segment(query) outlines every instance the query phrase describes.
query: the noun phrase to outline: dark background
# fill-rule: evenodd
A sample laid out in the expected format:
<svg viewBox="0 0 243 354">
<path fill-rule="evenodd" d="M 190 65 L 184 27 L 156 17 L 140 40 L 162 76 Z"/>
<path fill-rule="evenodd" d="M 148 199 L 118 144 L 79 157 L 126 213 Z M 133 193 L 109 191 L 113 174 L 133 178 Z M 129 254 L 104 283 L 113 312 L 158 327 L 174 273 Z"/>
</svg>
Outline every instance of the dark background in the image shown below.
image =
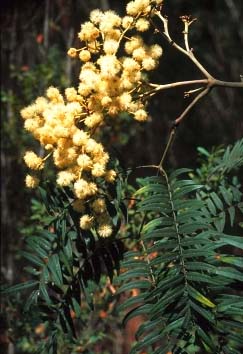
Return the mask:
<svg viewBox="0 0 243 354">
<path fill-rule="evenodd" d="M 90 1 L 74 0 L 49 0 L 41 1 L 28 0 L 24 1 L 1 1 L 1 84 L 2 88 L 1 129 L 2 144 L 1 155 L 2 177 L 2 251 L 3 273 L 9 280 L 13 281 L 14 268 L 13 261 L 8 261 L 8 256 L 12 260 L 11 247 L 15 248 L 19 241 L 17 227 L 28 209 L 28 196 L 24 190 L 24 169 L 21 157 L 27 144 L 34 144 L 29 137 L 23 132 L 21 119 L 18 110 L 27 105 L 36 97 L 43 94 L 48 85 L 55 84 L 62 88 L 76 83 L 75 75 L 78 71 L 77 61 L 70 60 L 66 53 L 70 46 L 78 46 L 77 35 L 81 23 L 88 19 L 89 12 L 95 8 L 114 9 L 123 15 L 126 1 L 110 0 L 94 0 Z M 189 14 L 198 19 L 190 28 L 190 44 L 198 58 L 211 74 L 218 79 L 232 81 L 240 81 L 239 75 L 243 73 L 243 0 L 175 0 L 165 1 L 164 14 L 168 15 L 171 34 L 179 43 L 183 44 L 181 15 Z M 186 166 L 196 166 L 196 146 L 211 147 L 215 145 L 231 143 L 243 135 L 243 97 L 242 90 L 217 88 L 196 106 L 178 130 L 174 145 L 168 156 L 168 162 L 171 167 Z M 171 122 L 181 113 L 191 98 L 183 99 L 183 87 L 162 92 L 152 99 L 149 110 L 153 119 L 145 126 L 132 126 L 131 132 L 136 132 L 136 137 L 124 139 L 125 143 L 120 149 L 127 166 L 134 166 L 158 162 L 166 142 Z M 147 37 L 148 42 L 158 41 L 162 46 L 164 51 L 159 68 L 151 77 L 151 82 L 164 83 L 202 78 L 201 73 L 188 59 L 167 44 L 165 40 L 158 35 L 151 33 Z M 114 132 L 114 142 L 118 138 Z"/>
<path fill-rule="evenodd" d="M 88 19 L 89 12 L 94 8 L 113 9 L 122 15 L 127 1 L 111 0 L 48 0 L 42 1 L 27 0 L 23 1 L 1 1 L 1 175 L 1 201 L 2 205 L 1 240 L 1 275 L 4 282 L 14 283 L 22 277 L 22 271 L 19 267 L 16 251 L 22 246 L 21 229 L 28 222 L 30 194 L 26 192 L 24 185 L 25 168 L 22 162 L 22 156 L 26 147 L 35 144 L 29 136 L 23 132 L 19 110 L 36 97 L 43 94 L 47 86 L 53 84 L 63 88 L 78 83 L 74 76 L 78 71 L 77 62 L 67 57 L 66 52 L 70 46 L 78 46 L 77 33 L 80 28 L 80 24 Z M 189 14 L 198 19 L 190 28 L 190 45 L 194 50 L 196 56 L 213 76 L 221 80 L 240 81 L 240 76 L 243 72 L 243 0 L 165 0 L 164 13 L 168 15 L 171 34 L 177 42 L 183 44 L 182 32 L 183 26 L 179 16 Z M 196 146 L 210 148 L 215 145 L 232 143 L 243 135 L 243 95 L 241 90 L 219 88 L 214 90 L 195 107 L 178 130 L 173 148 L 169 153 L 167 163 L 170 167 L 194 167 L 197 162 Z M 183 110 L 191 99 L 183 99 L 183 89 L 178 88 L 162 92 L 152 99 L 149 108 L 152 118 L 150 122 L 142 126 L 131 124 L 123 134 L 123 145 L 116 144 L 127 166 L 133 166 L 156 163 L 160 160 L 161 154 L 166 143 L 171 123 Z M 151 82 L 164 83 L 186 80 L 201 79 L 202 75 L 188 59 L 167 44 L 165 40 L 152 32 L 146 36 L 148 42 L 159 42 L 164 49 L 159 68 L 151 77 Z M 111 141 L 116 142 L 119 138 L 114 131 Z"/>
</svg>

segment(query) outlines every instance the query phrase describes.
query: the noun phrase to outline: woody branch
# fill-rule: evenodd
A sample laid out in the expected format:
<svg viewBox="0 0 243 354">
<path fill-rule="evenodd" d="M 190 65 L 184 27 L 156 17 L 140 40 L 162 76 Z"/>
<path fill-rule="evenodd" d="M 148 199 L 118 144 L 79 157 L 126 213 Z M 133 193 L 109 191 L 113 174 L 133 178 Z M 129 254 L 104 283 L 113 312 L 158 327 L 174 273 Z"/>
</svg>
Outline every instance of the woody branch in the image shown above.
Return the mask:
<svg viewBox="0 0 243 354">
<path fill-rule="evenodd" d="M 193 93 L 200 91 L 200 92 L 194 99 L 186 108 L 182 113 L 174 122 L 174 126 L 178 126 L 180 123 L 186 116 L 193 107 L 215 87 L 235 88 L 239 88 L 243 89 L 243 82 L 231 82 L 219 80 L 213 77 L 199 61 L 195 56 L 193 49 L 190 48 L 189 43 L 189 26 L 196 20 L 191 18 L 188 16 L 182 16 L 181 18 L 184 24 L 184 28 L 183 32 L 185 48 L 176 43 L 171 37 L 169 32 L 168 23 L 168 19 L 164 16 L 158 11 L 156 11 L 155 15 L 159 18 L 163 25 L 163 31 L 156 25 L 152 22 L 153 25 L 157 31 L 163 35 L 170 45 L 190 59 L 205 77 L 204 79 L 175 82 L 172 83 L 159 85 L 160 84 L 150 84 L 151 90 L 145 93 L 145 97 L 150 97 L 157 93 L 157 92 L 181 86 L 196 85 L 202 85 L 198 88 L 185 92 L 185 96 L 188 96 Z"/>
<path fill-rule="evenodd" d="M 193 49 L 189 45 L 189 26 L 196 20 L 191 18 L 188 16 L 182 16 L 181 18 L 184 24 L 184 28 L 183 32 L 185 48 L 176 43 L 171 37 L 169 32 L 168 23 L 168 19 L 162 15 L 160 11 L 156 11 L 155 15 L 159 18 L 163 25 L 163 31 L 151 20 L 151 22 L 155 28 L 157 32 L 161 33 L 172 47 L 173 47 L 191 60 L 203 75 L 205 79 L 176 82 L 161 85 L 157 84 L 148 84 L 152 89 L 144 94 L 145 98 L 150 97 L 156 94 L 157 92 L 181 86 L 196 85 L 201 85 L 198 88 L 184 92 L 186 98 L 192 93 L 199 92 L 189 105 L 185 109 L 174 121 L 170 132 L 168 141 L 165 148 L 159 165 L 154 167 L 162 168 L 165 159 L 170 148 L 173 143 L 176 131 L 176 129 L 179 125 L 185 118 L 194 106 L 214 88 L 216 87 L 235 88 L 239 88 L 243 89 L 243 81 L 237 82 L 231 82 L 219 80 L 213 77 L 199 61 L 195 56 Z"/>
</svg>

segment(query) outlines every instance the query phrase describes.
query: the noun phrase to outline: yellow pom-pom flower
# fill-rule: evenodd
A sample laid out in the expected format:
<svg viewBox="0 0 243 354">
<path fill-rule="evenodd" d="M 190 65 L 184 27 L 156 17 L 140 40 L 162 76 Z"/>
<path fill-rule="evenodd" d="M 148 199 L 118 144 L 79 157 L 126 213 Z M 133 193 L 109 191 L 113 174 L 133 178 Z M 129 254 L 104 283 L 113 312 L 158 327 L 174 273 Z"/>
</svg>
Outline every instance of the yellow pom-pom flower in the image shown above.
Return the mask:
<svg viewBox="0 0 243 354">
<path fill-rule="evenodd" d="M 98 214 L 101 214 L 105 212 L 106 210 L 106 204 L 104 199 L 102 198 L 97 198 L 92 204 L 91 206 L 93 211 Z"/>
<path fill-rule="evenodd" d="M 74 48 L 70 48 L 67 53 L 69 57 L 70 56 L 71 58 L 75 58 L 77 55 L 77 50 Z"/>
<path fill-rule="evenodd" d="M 100 113 L 96 112 L 92 114 L 87 117 L 84 121 L 85 125 L 89 128 L 91 128 L 91 129 L 100 124 L 103 120 L 103 115 Z"/>
<path fill-rule="evenodd" d="M 145 101 L 137 98 L 147 92 L 148 86 L 148 80 L 145 72 L 155 69 L 163 50 L 156 44 L 147 46 L 137 33 L 146 31 L 150 24 L 149 19 L 155 12 L 151 11 L 157 4 L 161 4 L 161 0 L 132 0 L 127 5 L 127 14 L 122 18 L 113 11 L 106 11 L 94 10 L 90 15 L 90 21 L 83 23 L 78 35 L 82 43 L 80 48 L 69 48 L 68 55 L 73 58 L 78 56 L 82 62 L 77 87 L 68 87 L 63 96 L 57 88 L 52 86 L 47 89 L 46 96 L 37 98 L 33 104 L 21 110 L 21 115 L 24 120 L 25 129 L 31 133 L 49 153 L 43 160 L 32 151 L 27 151 L 24 160 L 29 169 L 40 170 L 44 168 L 44 163 L 48 156 L 52 156 L 54 164 L 57 169 L 56 178 L 57 185 L 63 187 L 73 185 L 74 199 L 70 201 L 74 210 L 80 213 L 90 212 L 90 215 L 84 214 L 80 220 L 81 229 L 88 230 L 94 225 L 100 237 L 108 237 L 112 235 L 112 222 L 107 212 L 105 200 L 99 196 L 106 193 L 106 182 L 114 183 L 118 175 L 114 169 L 107 170 L 107 165 L 110 158 L 104 147 L 99 141 L 102 126 L 119 118 L 120 113 L 127 112 L 133 115 L 136 120 L 142 122 L 147 120 L 148 115 L 145 109 Z M 39 184 L 39 178 L 28 175 L 25 180 L 28 187 L 33 188 Z"/>
<path fill-rule="evenodd" d="M 143 18 L 139 18 L 137 21 L 135 26 L 138 31 L 143 32 L 147 31 L 149 29 L 150 25 L 149 21 Z"/>
<path fill-rule="evenodd" d="M 105 166 L 100 163 L 95 163 L 92 168 L 92 175 L 95 177 L 100 177 L 104 176 L 105 172 Z"/>
<path fill-rule="evenodd" d="M 89 230 L 93 226 L 93 222 L 94 220 L 93 216 L 87 215 L 89 214 L 87 214 L 83 215 L 80 219 L 80 225 L 81 229 L 85 230 Z"/>
<path fill-rule="evenodd" d="M 87 195 L 90 196 L 94 195 L 98 192 L 98 188 L 96 184 L 92 182 L 91 181 L 88 185 L 87 190 Z"/>
<path fill-rule="evenodd" d="M 89 51 L 87 50 L 82 50 L 81 52 L 80 50 L 79 56 L 80 60 L 84 62 L 88 62 L 91 58 L 91 55 Z"/>
<path fill-rule="evenodd" d="M 99 225 L 99 226 L 97 230 L 99 236 L 103 238 L 107 238 L 111 236 L 112 232 L 112 228 L 110 224 L 103 224 Z"/>
<path fill-rule="evenodd" d="M 140 109 L 136 111 L 134 115 L 135 120 L 140 121 L 142 122 L 147 120 L 148 119 L 148 115 L 146 111 L 142 109 Z"/>
<path fill-rule="evenodd" d="M 71 87 L 72 88 L 66 88 L 65 93 L 65 97 L 66 95 L 67 100 L 71 102 L 76 100 L 77 98 L 77 92 L 75 88 Z"/>
<path fill-rule="evenodd" d="M 37 187 L 38 186 L 40 181 L 39 178 L 38 178 L 35 176 L 27 175 L 25 179 L 25 182 L 27 187 L 32 189 Z"/>
<path fill-rule="evenodd" d="M 80 130 L 76 131 L 73 135 L 73 141 L 74 145 L 78 146 L 82 146 L 86 144 L 89 138 L 89 135 L 85 132 L 83 130 Z"/>
<path fill-rule="evenodd" d="M 83 179 L 80 179 L 74 183 L 74 189 L 75 195 L 76 195 L 78 199 L 84 199 L 87 195 L 88 182 L 87 181 Z"/>
<path fill-rule="evenodd" d="M 89 169 L 92 167 L 92 162 L 90 157 L 86 154 L 83 154 L 79 155 L 77 159 L 77 163 L 81 168 L 82 169 L 84 170 Z"/>
<path fill-rule="evenodd" d="M 58 185 L 63 186 L 68 186 L 74 181 L 76 177 L 75 174 L 72 173 L 67 171 L 60 171 L 58 174 L 57 183 Z"/>
<path fill-rule="evenodd" d="M 24 160 L 27 166 L 31 169 L 36 170 L 40 170 L 44 168 L 44 161 L 32 151 L 27 151 L 24 156 Z"/>
<path fill-rule="evenodd" d="M 105 180 L 109 183 L 113 183 L 115 180 L 117 175 L 116 171 L 111 169 L 112 170 L 108 170 L 105 175 Z"/>
</svg>

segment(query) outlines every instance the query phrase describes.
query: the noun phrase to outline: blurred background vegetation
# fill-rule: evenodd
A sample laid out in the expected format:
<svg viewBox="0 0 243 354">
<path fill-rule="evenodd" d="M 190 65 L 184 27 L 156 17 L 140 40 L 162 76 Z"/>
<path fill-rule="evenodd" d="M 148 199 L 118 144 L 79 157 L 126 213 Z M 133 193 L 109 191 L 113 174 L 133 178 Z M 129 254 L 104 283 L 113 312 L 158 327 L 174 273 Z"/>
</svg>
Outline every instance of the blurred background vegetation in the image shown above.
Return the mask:
<svg viewBox="0 0 243 354">
<path fill-rule="evenodd" d="M 96 7 L 104 10 L 113 9 L 122 15 L 127 1 L 107 0 L 45 0 L 39 1 L 31 0 L 19 1 L 1 1 L 1 137 L 1 198 L 2 208 L 1 239 L 1 281 L 11 284 L 24 280 L 23 268 L 26 264 L 17 252 L 23 246 L 23 236 L 34 231 L 33 222 L 40 220 L 43 211 L 33 195 L 25 190 L 24 183 L 25 168 L 22 162 L 23 153 L 27 146 L 39 149 L 33 140 L 23 129 L 19 113 L 20 109 L 42 94 L 50 84 L 62 89 L 77 84 L 79 65 L 65 54 L 70 46 L 78 46 L 77 34 L 81 23 L 87 20 L 90 11 Z M 165 0 L 164 13 L 168 15 L 171 32 L 178 42 L 182 41 L 181 32 L 183 28 L 180 18 L 181 15 L 189 14 L 198 19 L 191 28 L 190 42 L 197 56 L 212 75 L 221 80 L 239 81 L 239 74 L 243 74 L 243 0 L 177 0 L 171 1 Z M 172 168 L 182 166 L 195 167 L 197 163 L 196 147 L 200 145 L 207 148 L 221 144 L 229 144 L 242 137 L 243 131 L 242 108 L 242 93 L 232 89 L 215 89 L 208 97 L 197 106 L 179 129 L 173 149 L 170 151 L 167 162 Z M 125 119 L 121 125 L 108 132 L 108 140 L 119 152 L 128 167 L 158 162 L 166 142 L 171 123 L 188 103 L 183 97 L 183 89 L 167 90 L 154 97 L 150 104 L 149 109 L 152 118 L 146 125 L 140 126 Z M 181 80 L 200 79 L 201 75 L 191 63 L 167 44 L 160 36 L 151 32 L 146 36 L 148 42 L 159 42 L 164 50 L 159 69 L 152 75 L 151 82 L 168 83 Z M 17 297 L 14 305 L 9 301 L 7 309 L 11 314 L 10 319 L 16 323 L 12 334 L 15 347 L 11 353 L 34 353 L 35 341 L 45 336 L 45 331 L 36 317 L 21 319 L 22 299 Z M 119 325 L 119 318 L 115 315 L 112 321 L 106 321 L 107 313 L 114 310 L 108 309 L 89 321 L 98 328 L 94 339 L 87 333 L 87 341 L 93 340 L 93 349 L 88 353 L 111 353 L 120 354 L 127 353 Z M 0 336 L 2 346 L 10 340 L 5 335 L 5 330 L 10 326 L 5 317 L 1 315 Z M 105 348 L 97 344 L 105 331 L 109 333 Z M 102 303 L 103 309 L 107 295 L 97 301 Z M 85 353 L 85 347 L 79 351 Z"/>
</svg>

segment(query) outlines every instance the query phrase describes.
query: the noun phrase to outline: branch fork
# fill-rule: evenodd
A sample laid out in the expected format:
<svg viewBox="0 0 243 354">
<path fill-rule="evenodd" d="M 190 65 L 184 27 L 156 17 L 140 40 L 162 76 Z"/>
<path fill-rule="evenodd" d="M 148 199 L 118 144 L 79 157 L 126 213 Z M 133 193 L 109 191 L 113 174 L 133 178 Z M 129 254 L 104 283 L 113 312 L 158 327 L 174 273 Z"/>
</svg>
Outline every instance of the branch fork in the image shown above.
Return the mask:
<svg viewBox="0 0 243 354">
<path fill-rule="evenodd" d="M 214 78 L 199 61 L 195 56 L 192 47 L 190 50 L 189 41 L 189 27 L 196 19 L 189 16 L 182 16 L 181 19 L 184 24 L 184 28 L 183 32 L 185 48 L 176 43 L 171 37 L 169 32 L 168 23 L 168 19 L 165 15 L 164 17 L 158 9 L 155 14 L 162 23 L 163 25 L 163 31 L 152 21 L 151 22 L 157 32 L 158 32 L 164 36 L 168 43 L 178 51 L 188 57 L 204 76 L 204 79 L 198 80 L 194 80 L 178 82 L 174 82 L 169 84 L 158 85 L 154 84 L 149 84 L 152 89 L 144 94 L 139 95 L 140 98 L 150 97 L 160 91 L 181 86 L 194 85 L 204 85 L 195 89 L 184 92 L 184 97 L 188 97 L 192 94 L 199 92 L 196 96 L 192 101 L 180 115 L 174 120 L 166 147 L 163 154 L 161 161 L 159 165 L 162 169 L 162 166 L 168 151 L 173 142 L 176 129 L 185 118 L 194 106 L 214 88 L 216 87 L 235 88 L 239 88 L 243 89 L 243 84 L 242 77 L 240 82 L 232 82 L 222 81 Z"/>
</svg>

